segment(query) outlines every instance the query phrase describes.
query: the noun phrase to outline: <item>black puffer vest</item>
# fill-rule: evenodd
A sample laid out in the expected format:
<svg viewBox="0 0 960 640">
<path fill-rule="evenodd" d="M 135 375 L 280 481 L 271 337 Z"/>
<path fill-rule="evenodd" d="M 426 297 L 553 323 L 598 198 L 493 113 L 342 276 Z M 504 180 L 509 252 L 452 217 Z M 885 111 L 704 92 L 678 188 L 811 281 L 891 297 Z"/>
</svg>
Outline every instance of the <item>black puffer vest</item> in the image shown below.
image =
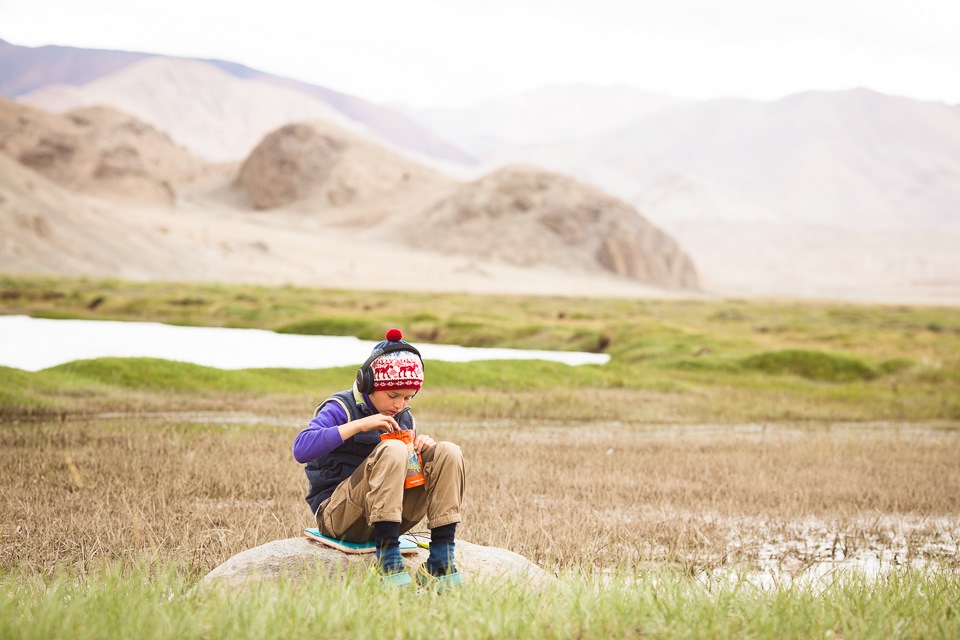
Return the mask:
<svg viewBox="0 0 960 640">
<path fill-rule="evenodd" d="M 313 513 L 316 514 L 322 502 L 328 498 L 339 484 L 350 476 L 363 462 L 380 442 L 380 430 L 360 433 L 346 440 L 342 445 L 326 455 L 309 462 L 305 466 L 305 471 L 310 484 L 310 489 L 306 499 Z M 363 396 L 354 390 L 346 390 L 335 394 L 321 403 L 315 411 L 315 417 L 328 402 L 338 402 L 345 410 L 349 422 L 377 413 L 365 404 Z M 403 430 L 411 430 L 415 428 L 415 421 L 409 410 L 405 410 L 393 417 Z"/>
</svg>

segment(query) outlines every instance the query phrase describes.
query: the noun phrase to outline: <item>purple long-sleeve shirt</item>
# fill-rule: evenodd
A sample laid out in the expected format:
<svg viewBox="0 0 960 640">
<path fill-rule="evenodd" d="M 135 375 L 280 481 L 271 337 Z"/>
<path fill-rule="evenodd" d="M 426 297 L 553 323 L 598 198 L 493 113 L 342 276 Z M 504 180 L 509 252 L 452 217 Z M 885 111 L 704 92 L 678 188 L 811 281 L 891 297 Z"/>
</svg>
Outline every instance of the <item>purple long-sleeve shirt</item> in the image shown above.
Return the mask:
<svg viewBox="0 0 960 640">
<path fill-rule="evenodd" d="M 337 427 L 348 422 L 348 418 L 342 406 L 337 402 L 328 402 L 316 417 L 312 419 L 308 426 L 299 433 L 293 445 L 293 454 L 298 463 L 305 463 L 326 455 L 343 444 L 343 440 Z"/>
</svg>

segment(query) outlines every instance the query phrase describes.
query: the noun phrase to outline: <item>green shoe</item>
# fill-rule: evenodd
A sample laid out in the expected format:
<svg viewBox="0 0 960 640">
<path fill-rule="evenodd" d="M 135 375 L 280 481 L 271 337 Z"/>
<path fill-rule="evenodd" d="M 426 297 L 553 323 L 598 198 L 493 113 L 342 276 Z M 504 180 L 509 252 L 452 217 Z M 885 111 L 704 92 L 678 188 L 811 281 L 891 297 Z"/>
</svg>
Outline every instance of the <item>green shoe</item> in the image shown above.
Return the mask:
<svg viewBox="0 0 960 640">
<path fill-rule="evenodd" d="M 458 571 L 454 570 L 453 572 L 437 576 L 432 575 L 426 568 L 426 561 L 419 566 L 416 576 L 418 585 L 425 588 L 439 593 L 451 589 L 459 587 L 463 584 L 462 578 Z"/>
<path fill-rule="evenodd" d="M 393 571 L 395 572 L 382 573 L 378 563 L 375 563 L 370 566 L 370 572 L 380 583 L 385 588 L 396 588 L 401 589 L 408 586 L 413 582 L 410 576 L 405 570 Z"/>
</svg>

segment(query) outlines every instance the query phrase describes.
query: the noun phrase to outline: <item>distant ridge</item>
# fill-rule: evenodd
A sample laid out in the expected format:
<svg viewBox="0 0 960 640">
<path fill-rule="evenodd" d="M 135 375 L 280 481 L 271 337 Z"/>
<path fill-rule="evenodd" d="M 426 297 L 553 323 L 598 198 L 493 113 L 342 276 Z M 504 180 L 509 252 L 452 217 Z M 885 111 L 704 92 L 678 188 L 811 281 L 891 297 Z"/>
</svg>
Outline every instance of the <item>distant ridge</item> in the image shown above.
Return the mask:
<svg viewBox="0 0 960 640">
<path fill-rule="evenodd" d="M 136 117 L 167 133 L 180 144 L 209 161 L 235 162 L 244 158 L 266 133 L 283 124 L 304 119 L 325 119 L 345 129 L 353 129 L 377 137 L 366 126 L 349 118 L 329 105 L 291 89 L 275 88 L 261 82 L 240 79 L 210 64 L 178 58 L 151 57 L 132 64 L 117 72 L 79 87 L 64 85 L 48 85 L 22 97 L 18 100 L 49 111 L 60 113 L 85 106 L 107 105 Z"/>
<path fill-rule="evenodd" d="M 360 98 L 315 85 L 269 74 L 238 63 L 213 59 L 184 58 L 141 52 L 118 51 L 50 45 L 35 48 L 19 46 L 0 39 L 0 96 L 20 97 L 49 85 L 69 85 L 78 87 L 121 71 L 131 65 L 149 58 L 163 58 L 189 60 L 210 64 L 239 79 L 250 80 L 294 90 L 321 101 L 353 120 L 367 127 L 385 140 L 403 148 L 432 157 L 460 163 L 473 163 L 473 158 L 398 111 L 379 106 Z"/>
<path fill-rule="evenodd" d="M 78 86 L 120 70 L 131 64 L 152 56 L 147 53 L 80 48 L 64 46 L 50 45 L 34 48 L 19 46 L 0 39 L 0 96 L 16 97 L 50 84 L 66 84 Z"/>
<path fill-rule="evenodd" d="M 580 83 L 546 85 L 536 89 L 462 108 L 433 108 L 407 111 L 412 117 L 454 144 L 482 160 L 508 149 L 581 138 L 621 127 L 667 109 L 688 104 L 693 101 L 650 92 L 627 86 L 597 86 Z"/>
<path fill-rule="evenodd" d="M 854 228 L 877 229 L 960 226 L 960 109 L 939 103 L 920 101 L 863 89 L 843 91 L 810 91 L 769 102 L 736 99 L 714 100 L 663 110 L 616 129 L 580 139 L 530 147 L 515 147 L 496 158 L 496 164 L 533 163 L 572 175 L 634 204 L 667 229 L 675 221 L 773 221 L 783 224 L 817 224 Z"/>
</svg>

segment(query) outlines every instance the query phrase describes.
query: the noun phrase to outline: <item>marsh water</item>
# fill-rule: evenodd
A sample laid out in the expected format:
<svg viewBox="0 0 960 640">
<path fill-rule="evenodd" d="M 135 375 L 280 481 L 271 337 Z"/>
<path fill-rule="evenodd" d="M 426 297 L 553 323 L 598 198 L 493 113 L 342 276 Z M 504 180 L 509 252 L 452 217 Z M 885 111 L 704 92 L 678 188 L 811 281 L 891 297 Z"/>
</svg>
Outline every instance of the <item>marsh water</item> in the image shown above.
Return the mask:
<svg viewBox="0 0 960 640">
<path fill-rule="evenodd" d="M 266 330 L 181 326 L 150 322 L 134 322 L 46 319 L 23 316 L 0 316 L 0 365 L 31 371 L 36 371 L 71 361 L 104 357 L 147 357 L 186 362 L 223 369 L 270 368 L 295 368 L 310 369 L 352 365 L 364 361 L 376 343 L 353 337 L 281 334 Z M 535 359 L 559 362 L 570 365 L 604 364 L 610 360 L 607 354 L 495 348 L 473 348 L 454 345 L 416 344 L 425 360 L 457 362 L 484 360 Z"/>
</svg>

